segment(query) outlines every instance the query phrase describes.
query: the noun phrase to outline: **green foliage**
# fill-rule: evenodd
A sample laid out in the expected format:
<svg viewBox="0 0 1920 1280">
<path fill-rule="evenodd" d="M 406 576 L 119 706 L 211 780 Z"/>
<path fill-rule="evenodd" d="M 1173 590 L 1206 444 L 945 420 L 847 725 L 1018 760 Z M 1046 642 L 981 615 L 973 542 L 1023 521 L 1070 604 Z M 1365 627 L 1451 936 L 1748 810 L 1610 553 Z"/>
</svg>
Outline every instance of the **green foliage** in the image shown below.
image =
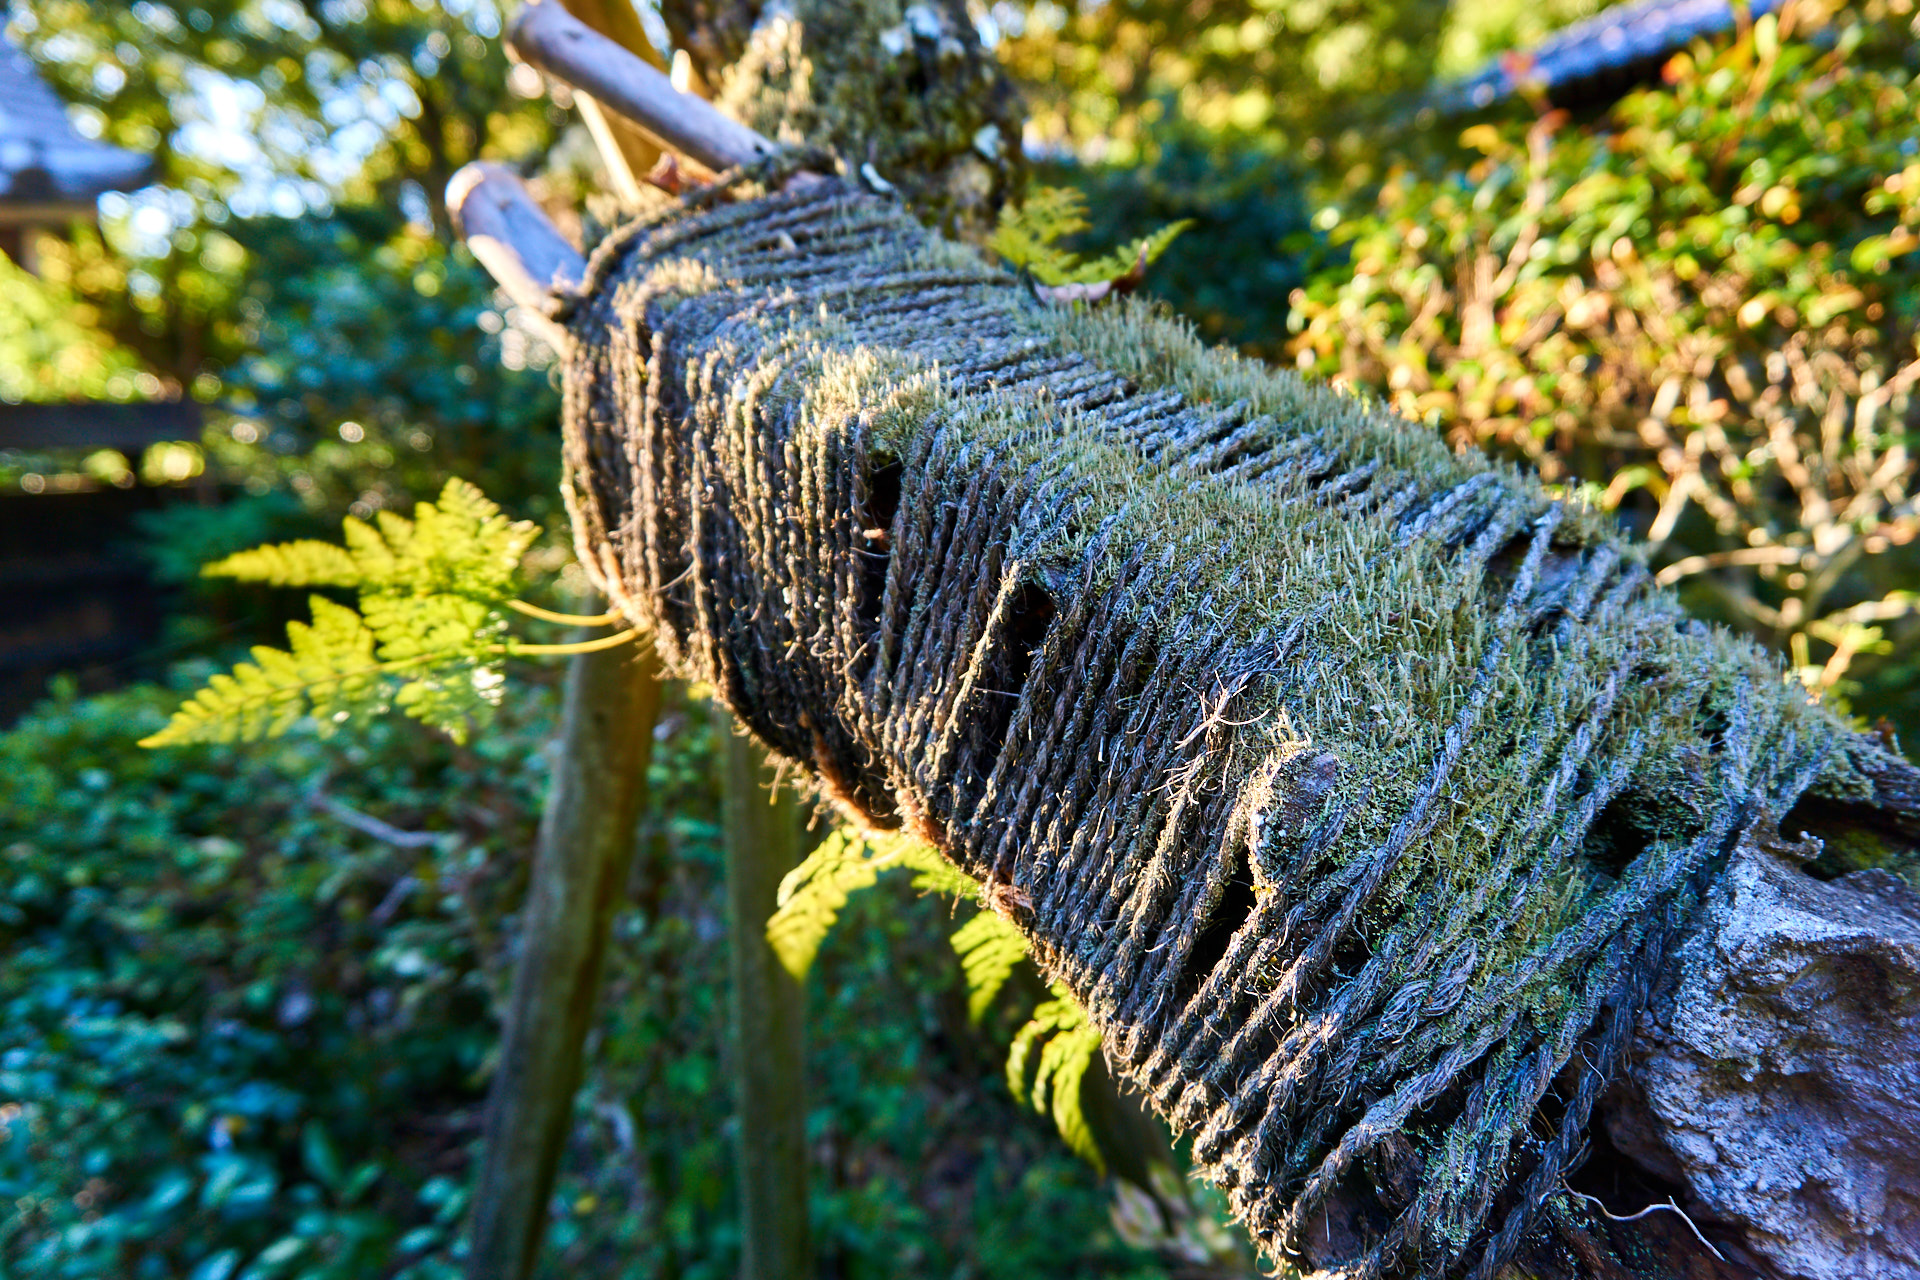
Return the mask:
<svg viewBox="0 0 1920 1280">
<path fill-rule="evenodd" d="M 767 939 L 790 974 L 803 978 L 852 895 L 875 886 L 885 871 L 901 866 L 915 871 L 911 886 L 920 893 L 981 901 L 981 885 L 949 864 L 933 847 L 904 833 L 862 834 L 837 829 L 781 882 L 776 913 L 767 923 Z M 1100 1035 L 1070 996 L 1056 985 L 1053 999 L 1040 1004 L 1012 1043 L 1005 1071 L 1015 1098 L 1050 1116 L 1068 1147 L 1104 1173 L 1104 1163 L 1082 1110 L 1080 1082 L 1100 1045 Z M 978 1025 L 1016 968 L 1030 954 L 1025 939 L 1011 923 L 991 909 L 982 909 L 950 937 L 965 978 L 968 1023 Z M 1028 1087 L 1029 1058 L 1035 1046 L 1042 1046 L 1034 1082 Z"/>
<path fill-rule="evenodd" d="M 835 830 L 783 879 L 777 894 L 777 910 L 767 923 L 767 939 L 784 967 L 796 978 L 803 978 L 852 893 L 873 886 L 883 872 L 897 867 L 915 870 L 914 889 L 957 896 L 978 894 L 978 885 L 944 860 L 929 846 L 902 833 L 859 834 L 843 828 Z"/>
<path fill-rule="evenodd" d="M 969 1019 L 976 1024 L 980 1021 L 1020 961 L 1026 959 L 1029 953 L 1027 942 L 1009 920 L 990 910 L 983 910 L 951 935 L 951 943 L 961 962 L 967 985 Z"/>
<path fill-rule="evenodd" d="M 1081 1082 L 1100 1047 L 1100 1033 L 1089 1021 L 1085 1011 L 1064 987 L 1057 983 L 1052 986 L 1053 998 L 1036 1006 L 1030 1019 L 1014 1037 L 1006 1065 L 1008 1084 L 1015 1097 L 1030 1104 L 1037 1113 L 1050 1114 L 1060 1134 L 1070 1148 L 1104 1172 L 1104 1162 L 1081 1108 Z M 1041 1049 L 1037 1065 L 1030 1063 L 1035 1047 Z"/>
<path fill-rule="evenodd" d="M 310 717 L 323 737 L 351 719 L 377 715 L 392 705 L 463 742 L 471 724 L 485 723 L 499 703 L 503 680 L 498 659 L 515 648 L 505 643 L 506 609 L 519 584 L 520 562 L 539 531 L 531 522 L 513 522 L 473 486 L 458 479 L 448 481 L 438 501 L 419 503 L 413 521 L 382 511 L 375 527 L 349 516 L 344 523 L 345 547 L 307 539 L 240 552 L 205 566 L 205 575 L 274 585 L 349 588 L 359 591 L 359 612 L 318 595 L 311 597 L 312 624 L 288 623 L 289 650 L 255 646 L 252 663 L 241 663 L 187 701 L 162 731 L 141 741 L 148 748 L 196 742 L 256 741 L 280 736 Z"/>
<path fill-rule="evenodd" d="M 1920 518 L 1910 499 L 1917 478 L 1910 443 L 1919 424 L 1920 170 L 1911 152 L 1920 85 L 1909 59 L 1914 20 L 1907 5 L 1836 6 L 1803 2 L 1763 19 L 1719 50 L 1673 58 L 1663 84 L 1627 95 L 1593 128 L 1571 128 L 1562 117 L 1474 125 L 1461 140 L 1480 157 L 1467 172 L 1399 171 L 1331 233 L 1351 253 L 1351 269 L 1323 272 L 1297 298 L 1300 366 L 1373 388 L 1411 418 L 1443 424 L 1457 444 L 1487 446 L 1530 461 L 1546 479 L 1584 490 L 1654 544 L 1657 565 L 1695 612 L 1726 621 L 1787 652 L 1809 686 L 1920 732 L 1906 650 L 1920 637 L 1920 620 L 1901 591 L 1920 573 Z"/>
<path fill-rule="evenodd" d="M 500 972 L 481 963 L 491 925 L 519 899 L 519 849 L 531 840 L 545 768 L 538 749 L 554 700 L 539 688 L 510 708 L 484 743 L 462 750 L 402 722 L 376 723 L 344 748 L 295 737 L 265 747 L 193 747 L 159 756 L 134 748 L 129 731 L 157 730 L 174 693 L 144 686 L 86 701 L 64 693 L 0 737 L 0 849 L 8 885 L 0 900 L 0 1046 L 0 1274 L 44 1277 L 232 1276 L 448 1280 L 467 1193 L 458 1172 L 464 1135 L 439 1117 L 477 1104 Z M 441 836 L 428 850 L 398 849 L 360 835 L 314 805 L 315 796 Z"/>
<path fill-rule="evenodd" d="M 1354 133 L 1359 126 L 1390 116 L 1428 79 L 1457 8 L 1438 0 L 1217 0 L 1201 8 L 1180 0 L 1138 0 L 1125 4 L 1025 5 L 993 11 L 1011 17 L 1001 49 L 1003 59 L 1029 87 L 1033 132 L 1051 144 L 1077 149 L 1099 147 L 1114 164 L 1139 161 L 1149 132 L 1174 111 L 1209 132 L 1258 133 L 1295 151 Z"/>
<path fill-rule="evenodd" d="M 987 246 L 1010 268 L 1028 271 L 1044 285 L 1089 284 L 1119 279 L 1134 271 L 1142 262 L 1151 263 L 1191 224 L 1183 219 L 1145 234 L 1132 244 L 1087 261 L 1057 242 L 1089 228 L 1084 194 L 1072 188 L 1038 187 L 1028 193 L 1020 204 L 1003 206 Z"/>
<path fill-rule="evenodd" d="M 555 689 L 536 679 L 467 747 L 392 717 L 325 744 L 297 734 L 262 745 L 194 745 L 161 755 L 135 749 L 131 734 L 159 729 L 180 692 L 147 685 L 88 700 L 62 693 L 0 736 L 0 1135 L 0 1274 L 44 1279 L 453 1280 L 514 930 L 545 785 Z M 823 1273 L 865 1280 L 902 1275 L 1149 1278 L 1169 1274 L 1113 1237 L 1104 1188 L 992 1086 L 998 1051 L 965 1018 L 965 994 L 942 935 L 948 903 L 883 892 L 856 895 L 821 955 L 809 1036 L 832 1049 L 809 1063 L 809 1132 L 830 1156 L 816 1165 L 814 1220 Z M 712 944 L 725 903 L 708 717 L 675 704 L 661 723 L 635 888 L 614 917 L 606 988 L 538 1277 L 727 1280 L 740 1268 L 730 1176 L 725 949 Z M 394 845 L 345 825 L 330 804 L 433 838 L 424 848 Z"/>
<path fill-rule="evenodd" d="M 143 379 L 153 381 L 134 356 L 88 323 L 92 316 L 66 288 L 36 278 L 0 254 L 0 294 L 8 304 L 0 310 L 0 402 L 133 399 Z"/>
<path fill-rule="evenodd" d="M 1291 294 L 1332 256 L 1310 223 L 1306 175 L 1298 162 L 1257 139 L 1209 134 L 1190 126 L 1163 124 L 1146 135 L 1144 158 L 1137 164 L 1055 162 L 1039 169 L 1045 181 L 1072 185 L 1085 194 L 1087 229 L 1071 237 L 1069 247 L 1132 243 L 1155 227 L 1186 221 L 1190 229 L 1155 264 L 1140 292 L 1167 303 L 1213 341 L 1230 342 L 1254 354 L 1272 359 L 1285 349 Z"/>
</svg>

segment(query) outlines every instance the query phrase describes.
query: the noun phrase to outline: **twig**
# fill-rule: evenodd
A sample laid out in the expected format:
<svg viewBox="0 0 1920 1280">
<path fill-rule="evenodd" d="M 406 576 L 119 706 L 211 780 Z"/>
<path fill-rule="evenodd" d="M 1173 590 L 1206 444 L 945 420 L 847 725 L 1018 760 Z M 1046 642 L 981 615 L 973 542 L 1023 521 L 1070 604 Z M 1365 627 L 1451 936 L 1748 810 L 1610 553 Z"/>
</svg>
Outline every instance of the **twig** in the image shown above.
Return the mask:
<svg viewBox="0 0 1920 1280">
<path fill-rule="evenodd" d="M 1571 1189 L 1563 1183 L 1562 1187 L 1568 1194 L 1592 1204 L 1602 1215 L 1613 1221 L 1625 1223 L 1640 1219 L 1658 1210 L 1668 1210 L 1678 1215 L 1703 1246 L 1723 1263 L 1729 1261 L 1700 1231 L 1687 1214 L 1675 1204 L 1670 1196 L 1667 1202 L 1657 1202 L 1638 1212 L 1623 1216 L 1614 1214 L 1597 1198 Z"/>
<path fill-rule="evenodd" d="M 434 847 L 451 837 L 452 833 L 415 831 L 404 830 L 350 807 L 326 794 L 317 785 L 308 792 L 307 799 L 310 806 L 320 810 L 351 828 L 400 848 L 413 849 Z"/>
</svg>

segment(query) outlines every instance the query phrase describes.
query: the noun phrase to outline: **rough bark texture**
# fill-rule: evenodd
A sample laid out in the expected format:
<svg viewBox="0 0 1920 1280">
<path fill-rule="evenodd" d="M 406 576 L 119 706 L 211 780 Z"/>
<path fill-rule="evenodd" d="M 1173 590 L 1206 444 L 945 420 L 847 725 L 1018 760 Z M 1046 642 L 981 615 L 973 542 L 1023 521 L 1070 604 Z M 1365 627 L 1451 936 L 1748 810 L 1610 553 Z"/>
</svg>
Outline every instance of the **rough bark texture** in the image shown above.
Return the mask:
<svg viewBox="0 0 1920 1280">
<path fill-rule="evenodd" d="M 500 1058 L 488 1100 L 481 1166 L 474 1194 L 468 1280 L 517 1280 L 530 1274 L 544 1230 L 559 1158 L 571 1129 L 587 1031 L 594 1022 L 612 918 L 624 896 L 633 859 L 660 696 L 658 663 L 645 649 L 622 648 L 577 656 L 570 661 L 562 725 L 523 917 Z"/>
<path fill-rule="evenodd" d="M 1859 871 L 1824 883 L 1804 873 L 1788 852 L 1749 840 L 1737 851 L 1642 1019 L 1627 1084 L 1607 1121 L 1614 1144 L 1649 1169 L 1691 1189 L 1690 1212 L 1703 1221 L 1724 1223 L 1762 1270 L 1797 1280 L 1897 1280 L 1920 1275 L 1920 929 L 1920 894 L 1886 870 Z"/>
</svg>

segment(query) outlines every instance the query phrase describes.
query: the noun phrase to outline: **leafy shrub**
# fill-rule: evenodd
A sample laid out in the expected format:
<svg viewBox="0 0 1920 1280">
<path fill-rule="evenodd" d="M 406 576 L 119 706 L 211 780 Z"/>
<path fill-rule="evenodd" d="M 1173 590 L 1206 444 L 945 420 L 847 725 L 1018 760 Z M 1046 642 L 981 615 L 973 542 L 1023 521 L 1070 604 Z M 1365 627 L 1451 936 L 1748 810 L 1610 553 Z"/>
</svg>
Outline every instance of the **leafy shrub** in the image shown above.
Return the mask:
<svg viewBox="0 0 1920 1280">
<path fill-rule="evenodd" d="M 403 1276 L 450 1275 L 442 1256 L 465 1203 L 460 1172 L 479 1080 L 492 1042 L 495 983 L 485 943 L 517 896 L 515 850 L 531 839 L 543 769 L 536 746 L 551 699 L 536 691 L 519 700 L 485 742 L 459 750 L 400 724 L 378 724 L 354 747 L 324 749 L 307 737 L 249 749 L 191 748 L 159 755 L 131 748 L 133 736 L 160 728 L 169 693 L 145 686 L 89 700 L 59 696 L 0 739 L 0 852 L 9 874 L 0 920 L 9 962 L 0 971 L 5 1028 L 0 1070 L 6 1137 L 0 1144 L 0 1256 L 18 1273 L 42 1276 L 234 1276 Z M 420 848 L 401 848 L 355 831 L 325 805 L 441 832 Z"/>
<path fill-rule="evenodd" d="M 453 1276 L 513 929 L 545 780 L 544 743 L 556 704 L 544 682 L 525 683 L 467 747 L 394 717 L 324 743 L 298 733 L 263 744 L 135 748 L 205 671 L 191 670 L 171 690 L 147 685 L 88 700 L 61 694 L 0 737 L 0 947 L 0 1275 L 251 1280 Z M 1161 1275 L 1106 1225 L 1106 1194 L 1038 1116 L 1021 1116 L 1000 1078 L 1014 1014 L 976 1030 L 947 936 L 954 926 L 943 902 L 876 890 L 854 896 L 814 965 L 809 1081 L 815 1232 L 826 1275 Z M 632 893 L 615 922 L 607 992 L 556 1197 L 543 1273 L 723 1280 L 739 1266 L 730 1166 L 722 861 L 708 718 L 679 705 L 663 719 Z"/>
<path fill-rule="evenodd" d="M 1919 421 L 1920 163 L 1914 130 L 1920 83 L 1903 53 L 1914 33 L 1911 0 L 1855 8 L 1800 3 L 1757 21 L 1721 52 L 1679 55 L 1666 67 L 1667 84 L 1631 94 L 1593 129 L 1571 130 L 1557 114 L 1526 124 L 1478 124 L 1462 140 L 1485 156 L 1465 174 L 1396 173 L 1381 187 L 1375 209 L 1350 215 L 1332 234 L 1352 252 L 1352 270 L 1320 274 L 1297 298 L 1299 364 L 1376 389 L 1409 416 L 1444 423 L 1457 442 L 1499 447 L 1615 509 L 1653 544 L 1663 580 L 1680 583 L 1691 604 L 1786 649 L 1808 683 L 1920 730 L 1912 663 L 1893 655 L 1895 638 L 1915 636 L 1912 586 L 1920 560 L 1912 438 Z"/>
</svg>

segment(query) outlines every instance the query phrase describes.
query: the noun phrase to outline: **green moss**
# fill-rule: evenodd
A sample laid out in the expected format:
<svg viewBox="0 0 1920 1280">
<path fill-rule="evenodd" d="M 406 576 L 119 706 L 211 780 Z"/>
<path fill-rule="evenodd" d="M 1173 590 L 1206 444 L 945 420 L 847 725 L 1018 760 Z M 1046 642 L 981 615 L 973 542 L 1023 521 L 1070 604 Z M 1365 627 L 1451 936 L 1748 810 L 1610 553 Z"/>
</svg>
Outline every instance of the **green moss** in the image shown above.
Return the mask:
<svg viewBox="0 0 1920 1280">
<path fill-rule="evenodd" d="M 1047 309 L 968 250 L 926 235 L 897 207 L 831 189 L 633 230 L 575 324 L 584 341 L 571 385 L 608 403 L 573 425 L 578 461 L 643 422 L 673 474 L 699 472 L 698 487 L 636 495 L 584 469 L 586 533 L 631 567 L 622 585 L 655 619 L 675 660 L 725 690 L 744 719 L 870 820 L 923 829 L 974 877 L 1010 887 L 1037 955 L 1102 1024 L 1112 1056 L 1176 1123 L 1198 1129 L 1194 1153 L 1270 1252 L 1297 1240 L 1303 1219 L 1383 1133 L 1407 1132 L 1426 1161 L 1417 1201 L 1371 1247 L 1418 1249 L 1436 1275 L 1484 1238 L 1493 1194 L 1517 1178 L 1550 1179 L 1570 1155 L 1592 1091 L 1545 1144 L 1531 1129 L 1547 1086 L 1578 1051 L 1604 1073 L 1620 1035 L 1589 1031 L 1608 1006 L 1630 1019 L 1634 980 L 1748 814 L 1783 810 L 1811 781 L 1833 793 L 1859 786 L 1858 740 L 1755 646 L 1689 621 L 1604 517 L 1351 395 L 1212 349 L 1149 308 Z M 876 622 L 860 620 L 851 583 L 864 564 L 845 534 L 853 494 L 890 466 L 900 471 Z M 1260 930 L 1188 974 L 1243 859 Z M 638 394 L 607 331 L 650 329 L 661 384 Z M 1309 760 L 1330 767 L 1304 816 L 1281 822 Z M 968 736 L 993 714 L 986 690 L 1017 699 L 1001 740 Z M 1008 619 L 1021 600 L 1047 620 L 1039 638 L 1014 639 Z"/>
<path fill-rule="evenodd" d="M 983 236 L 1000 204 L 1018 187 L 1024 173 L 1020 145 L 1024 114 L 1011 87 L 959 4 L 904 4 L 899 0 L 801 0 L 788 15 L 772 14 L 758 23 L 743 55 L 725 71 L 717 101 L 732 115 L 783 144 L 827 147 L 849 157 L 853 168 L 867 163 L 927 221 L 952 235 Z"/>
</svg>

